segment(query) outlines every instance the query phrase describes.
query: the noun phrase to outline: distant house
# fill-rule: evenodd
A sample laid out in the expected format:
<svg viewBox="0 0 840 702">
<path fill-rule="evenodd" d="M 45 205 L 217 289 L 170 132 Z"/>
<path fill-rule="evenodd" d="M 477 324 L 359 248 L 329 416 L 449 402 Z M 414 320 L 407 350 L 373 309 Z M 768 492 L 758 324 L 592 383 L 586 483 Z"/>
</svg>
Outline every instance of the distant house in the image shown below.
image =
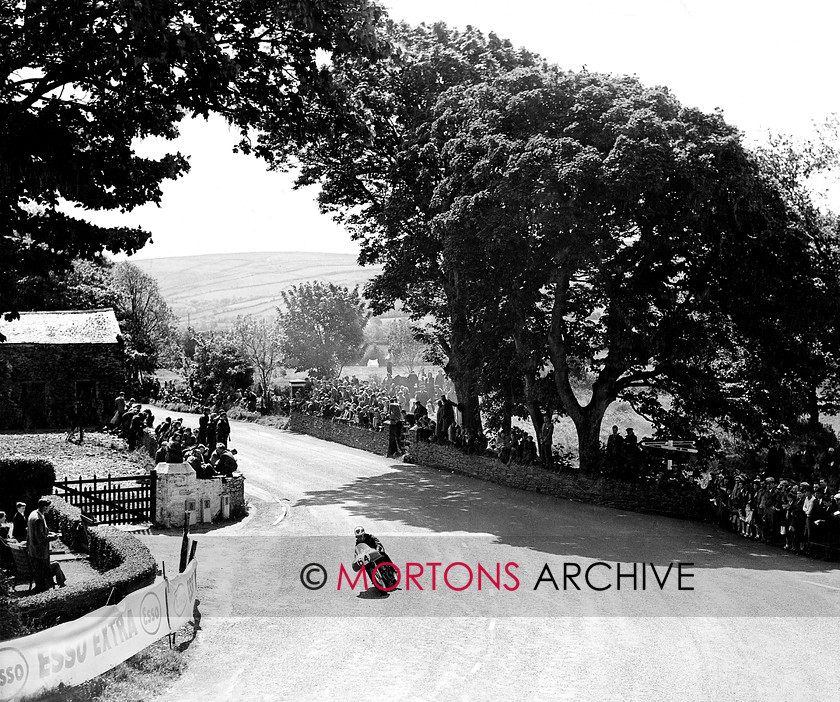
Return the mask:
<svg viewBox="0 0 840 702">
<path fill-rule="evenodd" d="M 91 310 L 21 312 L 18 320 L 8 322 L 0 318 L 0 331 L 7 339 L 0 343 L 0 429 L 68 428 L 72 409 L 76 400 L 80 401 L 88 425 L 108 422 L 114 410 L 114 399 L 124 385 L 123 352 L 119 326 L 112 308 Z"/>
</svg>

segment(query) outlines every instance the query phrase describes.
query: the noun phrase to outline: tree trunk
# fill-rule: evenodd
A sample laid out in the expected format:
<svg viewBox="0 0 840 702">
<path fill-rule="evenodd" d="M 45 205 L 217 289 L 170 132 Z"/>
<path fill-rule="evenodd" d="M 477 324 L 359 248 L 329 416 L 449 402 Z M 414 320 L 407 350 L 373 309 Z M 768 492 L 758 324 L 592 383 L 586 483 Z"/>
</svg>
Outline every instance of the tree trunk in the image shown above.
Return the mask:
<svg viewBox="0 0 840 702">
<path fill-rule="evenodd" d="M 504 382 L 504 400 L 502 410 L 502 424 L 501 429 L 509 434 L 510 434 L 512 427 L 512 417 L 514 402 L 512 384 L 509 379 Z"/>
<path fill-rule="evenodd" d="M 575 423 L 578 438 L 580 469 L 585 472 L 596 472 L 601 467 L 602 459 L 600 448 L 600 431 L 604 412 L 584 411 Z"/>
<path fill-rule="evenodd" d="M 482 432 L 482 426 L 477 388 L 477 383 L 470 373 L 462 373 L 450 370 L 451 364 L 447 364 L 447 373 L 451 378 L 455 387 L 458 403 L 458 408 L 461 413 L 462 429 L 470 429 L 477 433 Z"/>
<path fill-rule="evenodd" d="M 465 314 L 460 313 L 451 315 L 452 327 L 448 360 L 445 371 L 454 384 L 462 420 L 462 430 L 470 429 L 477 435 L 482 432 L 482 425 L 479 406 L 479 376 L 481 365 L 478 353 L 470 343 L 469 324 Z"/>
<path fill-rule="evenodd" d="M 547 455 L 541 439 L 544 420 L 542 410 L 539 401 L 535 399 L 535 390 L 534 386 L 535 382 L 533 370 L 529 368 L 524 375 L 526 406 L 535 431 L 536 441 L 539 457 L 542 463 L 547 465 L 552 459 L 552 455 Z"/>
</svg>

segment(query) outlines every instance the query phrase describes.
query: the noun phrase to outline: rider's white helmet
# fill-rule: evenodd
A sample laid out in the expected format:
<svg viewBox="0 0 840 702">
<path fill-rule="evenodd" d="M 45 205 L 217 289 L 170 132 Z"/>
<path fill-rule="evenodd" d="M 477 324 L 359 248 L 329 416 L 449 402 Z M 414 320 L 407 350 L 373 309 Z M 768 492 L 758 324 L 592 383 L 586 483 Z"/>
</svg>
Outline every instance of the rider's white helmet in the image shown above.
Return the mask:
<svg viewBox="0 0 840 702">
<path fill-rule="evenodd" d="M 354 533 L 356 537 L 364 536 L 365 534 L 365 530 L 362 526 L 358 526 L 354 529 Z"/>
</svg>

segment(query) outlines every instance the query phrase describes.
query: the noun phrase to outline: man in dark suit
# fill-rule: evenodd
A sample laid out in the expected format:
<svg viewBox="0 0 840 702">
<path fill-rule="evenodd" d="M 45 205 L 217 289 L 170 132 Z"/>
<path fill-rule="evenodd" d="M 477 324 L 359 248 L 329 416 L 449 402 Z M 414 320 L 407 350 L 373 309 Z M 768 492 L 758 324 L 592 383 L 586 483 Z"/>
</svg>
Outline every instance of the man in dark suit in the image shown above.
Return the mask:
<svg viewBox="0 0 840 702">
<path fill-rule="evenodd" d="M 23 502 L 16 502 L 16 512 L 13 518 L 12 538 L 17 541 L 22 542 L 26 542 L 27 538 L 27 522 L 25 514 L 26 504 Z"/>
<path fill-rule="evenodd" d="M 50 563 L 50 543 L 59 536 L 48 531 L 45 517 L 51 508 L 50 500 L 42 499 L 38 501 L 38 508 L 32 511 L 27 521 L 28 535 L 27 550 L 34 567 L 36 584 L 35 593 L 42 592 L 52 588 L 54 581 L 60 587 L 65 587 L 66 579 L 58 563 Z"/>
</svg>

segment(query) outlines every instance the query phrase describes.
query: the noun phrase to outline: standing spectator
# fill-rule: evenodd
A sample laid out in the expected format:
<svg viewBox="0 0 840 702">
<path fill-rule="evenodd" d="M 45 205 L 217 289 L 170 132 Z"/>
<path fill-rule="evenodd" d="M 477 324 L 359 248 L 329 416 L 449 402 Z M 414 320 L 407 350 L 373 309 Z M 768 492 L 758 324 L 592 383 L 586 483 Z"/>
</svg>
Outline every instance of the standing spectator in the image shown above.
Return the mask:
<svg viewBox="0 0 840 702">
<path fill-rule="evenodd" d="M 551 413 L 547 411 L 544 416 L 539 439 L 544 465 L 551 465 L 553 461 L 552 448 L 553 450 L 553 440 L 554 426 Z"/>
<path fill-rule="evenodd" d="M 199 444 L 206 444 L 208 437 L 209 409 L 204 406 L 202 414 L 199 418 L 198 441 Z"/>
<path fill-rule="evenodd" d="M 388 457 L 401 454 L 402 452 L 401 440 L 402 436 L 402 411 L 396 396 L 392 397 L 388 408 L 389 416 L 389 440 Z"/>
<path fill-rule="evenodd" d="M 162 440 L 167 438 L 170 430 L 172 421 L 171 417 L 167 416 L 158 426 L 155 430 L 156 437 L 160 443 Z"/>
<path fill-rule="evenodd" d="M 79 430 L 79 436 L 78 443 L 80 446 L 83 442 L 83 421 L 84 409 L 81 400 L 77 398 L 73 404 L 71 412 L 71 426 L 67 436 L 67 441 L 72 441 L 76 428 Z"/>
<path fill-rule="evenodd" d="M 214 411 L 209 418 L 207 428 L 207 446 L 215 446 L 217 442 L 217 430 L 218 416 Z"/>
<path fill-rule="evenodd" d="M 393 355 L 392 348 L 388 347 L 386 358 L 385 357 L 386 363 L 386 373 L 388 378 L 391 378 L 393 374 Z"/>
<path fill-rule="evenodd" d="M 146 416 L 140 410 L 140 405 L 136 405 L 132 415 L 127 439 L 129 451 L 134 451 L 142 442 L 143 428 L 144 428 Z"/>
<path fill-rule="evenodd" d="M 126 408 L 125 392 L 120 392 L 114 401 L 115 408 L 115 412 L 111 420 L 110 425 L 113 428 L 119 428 L 121 425 L 122 418 Z"/>
<path fill-rule="evenodd" d="M 633 429 L 634 428 L 626 428 L 625 435 L 622 448 L 624 456 L 625 468 L 635 468 L 638 458 L 638 441 Z"/>
<path fill-rule="evenodd" d="M 216 439 L 217 443 L 223 443 L 226 449 L 231 431 L 230 425 L 225 411 L 223 409 L 219 415 L 216 426 Z"/>
<path fill-rule="evenodd" d="M 509 465 L 512 459 L 511 440 L 510 432 L 506 429 L 502 429 L 498 437 L 499 451 L 498 455 L 501 462 Z"/>
<path fill-rule="evenodd" d="M 53 587 L 53 578 L 59 587 L 64 587 L 66 579 L 59 564 L 50 562 L 50 542 L 56 539 L 57 535 L 50 533 L 47 527 L 45 516 L 51 509 L 50 500 L 42 499 L 38 503 L 38 508 L 32 511 L 27 521 L 28 536 L 27 543 L 27 551 L 34 566 L 36 585 L 35 593 L 43 592 Z"/>
<path fill-rule="evenodd" d="M 829 447 L 821 463 L 821 468 L 822 474 L 828 477 L 836 479 L 840 474 L 840 470 L 838 467 L 838 461 L 834 447 Z"/>
<path fill-rule="evenodd" d="M 438 404 L 437 416 L 436 417 L 438 434 L 438 438 L 441 443 L 446 443 L 449 432 L 449 428 L 454 422 L 454 413 L 453 409 L 454 405 L 445 395 L 441 395 Z"/>
<path fill-rule="evenodd" d="M 615 469 L 618 465 L 623 452 L 624 439 L 619 432 L 619 427 L 613 424 L 612 431 L 607 440 L 606 446 L 607 460 L 609 467 Z"/>
<path fill-rule="evenodd" d="M 25 502 L 16 502 L 16 512 L 12 521 L 13 525 L 12 530 L 12 538 L 20 542 L 27 542 L 27 519 L 25 514 L 26 506 Z"/>
<path fill-rule="evenodd" d="M 809 547 L 813 525 L 812 517 L 817 501 L 813 491 L 810 485 L 804 484 L 808 486 L 804 488 L 805 495 L 802 504 L 802 511 L 805 515 L 804 528 L 804 542 L 806 552 L 809 552 Z"/>
</svg>

